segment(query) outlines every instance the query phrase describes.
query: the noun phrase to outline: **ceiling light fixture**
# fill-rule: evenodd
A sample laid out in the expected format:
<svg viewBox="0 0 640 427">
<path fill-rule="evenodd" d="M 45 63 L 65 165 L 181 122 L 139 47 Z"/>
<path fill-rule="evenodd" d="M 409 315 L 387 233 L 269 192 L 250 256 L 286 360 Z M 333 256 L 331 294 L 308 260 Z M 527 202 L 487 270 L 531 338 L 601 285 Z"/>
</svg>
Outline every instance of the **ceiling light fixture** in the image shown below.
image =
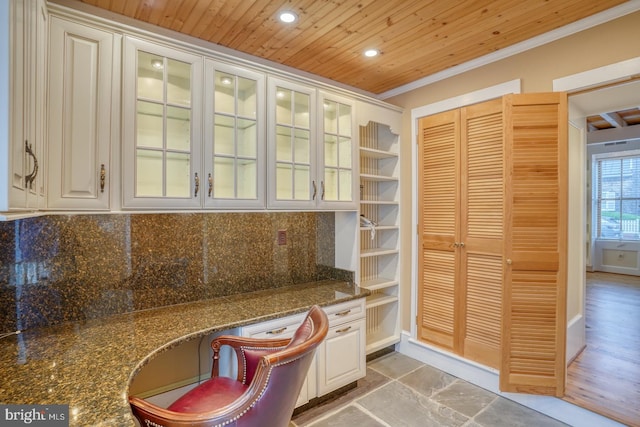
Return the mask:
<svg viewBox="0 0 640 427">
<path fill-rule="evenodd" d="M 232 83 L 232 79 L 229 77 L 227 76 L 225 76 L 221 78 L 221 83 L 225 85 L 231 85 Z"/>
<path fill-rule="evenodd" d="M 151 62 L 152 67 L 156 69 L 163 69 L 164 65 L 162 60 L 160 59 L 152 59 Z"/>
<path fill-rule="evenodd" d="M 368 49 L 364 51 L 364 55 L 367 57 L 374 57 L 378 55 L 379 53 L 379 51 L 375 49 Z"/>
<path fill-rule="evenodd" d="M 291 23 L 296 21 L 298 17 L 294 12 L 290 11 L 284 11 L 280 13 L 279 18 L 281 22 L 287 23 Z"/>
</svg>

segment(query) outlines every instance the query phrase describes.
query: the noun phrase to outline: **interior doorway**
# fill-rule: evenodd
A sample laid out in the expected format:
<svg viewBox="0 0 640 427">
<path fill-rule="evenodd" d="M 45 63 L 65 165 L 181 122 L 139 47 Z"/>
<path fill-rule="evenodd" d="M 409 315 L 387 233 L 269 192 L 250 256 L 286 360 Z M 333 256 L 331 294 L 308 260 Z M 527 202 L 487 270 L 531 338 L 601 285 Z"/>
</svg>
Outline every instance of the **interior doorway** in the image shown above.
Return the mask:
<svg viewBox="0 0 640 427">
<path fill-rule="evenodd" d="M 640 412 L 632 402 L 637 402 L 640 395 L 640 365 L 636 362 L 640 356 L 640 336 L 622 332 L 625 325 L 632 321 L 634 325 L 640 324 L 640 299 L 632 298 L 640 293 L 640 277 L 601 273 L 587 273 L 582 281 L 580 292 L 584 329 L 584 348 L 568 367 L 565 400 L 631 426 L 640 426 Z M 570 118 L 576 126 L 586 132 L 586 116 L 621 110 L 640 105 L 640 81 L 628 81 L 570 96 Z M 584 239 L 585 249 L 582 268 L 586 270 L 592 265 L 596 243 L 592 233 L 588 231 Z M 583 212 L 586 219 L 585 230 L 594 230 L 589 198 L 585 197 Z M 585 167 L 591 163 L 584 150 L 583 158 L 585 170 L 582 188 L 586 196 L 591 190 L 587 178 L 592 172 Z M 618 384 L 623 384 L 626 388 L 619 388 Z M 581 140 L 586 141 L 586 133 Z"/>
</svg>

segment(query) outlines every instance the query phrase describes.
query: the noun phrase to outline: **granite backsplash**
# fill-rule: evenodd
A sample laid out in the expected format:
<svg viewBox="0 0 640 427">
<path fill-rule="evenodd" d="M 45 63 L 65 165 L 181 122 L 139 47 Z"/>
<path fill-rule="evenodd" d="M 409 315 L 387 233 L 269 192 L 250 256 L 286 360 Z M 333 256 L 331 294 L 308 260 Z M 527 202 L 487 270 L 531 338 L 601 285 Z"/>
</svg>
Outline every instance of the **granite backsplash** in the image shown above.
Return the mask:
<svg viewBox="0 0 640 427">
<path fill-rule="evenodd" d="M 279 212 L 275 213 L 210 213 L 51 215 L 0 222 L 0 333 L 72 321 L 89 319 L 156 307 L 325 279 L 353 280 L 353 273 L 334 268 L 335 240 L 334 214 L 329 212 Z M 278 245 L 278 230 L 286 230 L 286 245 Z"/>
</svg>

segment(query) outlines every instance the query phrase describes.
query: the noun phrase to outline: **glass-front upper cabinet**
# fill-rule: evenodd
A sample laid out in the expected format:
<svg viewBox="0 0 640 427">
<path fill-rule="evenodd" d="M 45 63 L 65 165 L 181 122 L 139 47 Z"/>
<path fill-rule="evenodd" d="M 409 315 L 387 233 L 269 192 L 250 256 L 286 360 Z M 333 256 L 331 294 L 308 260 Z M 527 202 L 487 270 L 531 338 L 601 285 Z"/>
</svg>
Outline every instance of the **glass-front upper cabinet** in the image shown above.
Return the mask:
<svg viewBox="0 0 640 427">
<path fill-rule="evenodd" d="M 357 209 L 355 197 L 357 189 L 357 183 L 354 177 L 354 163 L 357 158 L 354 154 L 358 143 L 354 134 L 355 125 L 354 102 L 349 99 L 320 91 L 319 100 L 319 108 L 322 112 L 321 135 L 318 150 L 318 162 L 320 185 L 319 207 L 325 207 L 345 209 Z"/>
<path fill-rule="evenodd" d="M 199 207 L 205 181 L 200 170 L 201 133 L 202 71 L 202 57 L 133 38 L 126 37 L 125 42 L 123 86 L 123 120 L 124 138 L 123 147 L 124 207 L 171 208 Z"/>
<path fill-rule="evenodd" d="M 316 92 L 314 88 L 271 77 L 268 82 L 268 132 L 269 144 L 268 159 L 269 207 L 290 208 L 315 208 L 320 194 L 320 183 L 316 176 Z"/>
<path fill-rule="evenodd" d="M 237 67 L 205 60 L 205 127 L 204 131 L 205 149 L 205 169 L 206 179 L 205 206 L 227 208 L 265 208 L 265 128 L 264 75 Z"/>
</svg>

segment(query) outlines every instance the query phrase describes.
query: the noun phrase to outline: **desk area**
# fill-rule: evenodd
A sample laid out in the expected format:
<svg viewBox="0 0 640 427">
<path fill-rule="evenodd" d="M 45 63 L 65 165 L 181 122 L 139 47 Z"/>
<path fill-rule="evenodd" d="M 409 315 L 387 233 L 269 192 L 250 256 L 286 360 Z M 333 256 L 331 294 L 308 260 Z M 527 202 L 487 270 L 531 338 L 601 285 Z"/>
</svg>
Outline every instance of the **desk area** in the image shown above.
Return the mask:
<svg viewBox="0 0 640 427">
<path fill-rule="evenodd" d="M 0 340 L 0 395 L 3 403 L 26 404 L 69 404 L 70 426 L 125 426 L 134 424 L 127 399 L 129 384 L 139 370 L 157 355 L 184 342 L 215 332 L 260 322 L 306 311 L 314 304 L 325 306 L 365 297 L 370 293 L 347 281 L 324 280 L 301 284 L 140 311 L 82 322 L 68 322 L 60 325 L 33 329 Z"/>
</svg>

